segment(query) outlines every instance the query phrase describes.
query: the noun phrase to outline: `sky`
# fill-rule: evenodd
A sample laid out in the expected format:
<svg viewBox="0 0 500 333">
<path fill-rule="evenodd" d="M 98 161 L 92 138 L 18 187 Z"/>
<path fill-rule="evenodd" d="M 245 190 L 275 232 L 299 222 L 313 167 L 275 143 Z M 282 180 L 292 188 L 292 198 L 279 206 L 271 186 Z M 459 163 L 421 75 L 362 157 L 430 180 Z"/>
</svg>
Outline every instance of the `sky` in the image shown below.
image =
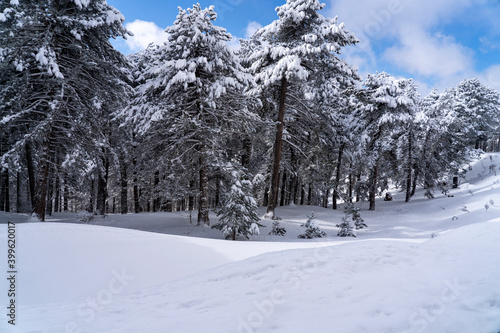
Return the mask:
<svg viewBox="0 0 500 333">
<path fill-rule="evenodd" d="M 418 84 L 420 93 L 425 95 L 435 88 L 442 90 L 456 85 L 466 78 L 479 78 L 483 83 L 500 91 L 500 0 L 328 0 L 320 14 L 329 17 L 338 17 L 339 22 L 344 22 L 347 29 L 355 34 L 360 41 L 359 45 L 343 48 L 342 55 L 348 62 L 357 67 L 362 77 L 369 73 L 386 72 L 397 77 L 411 78 Z M 126 18 L 125 25 L 135 36 L 114 41 L 112 45 L 125 54 L 133 53 L 145 48 L 150 42 L 161 43 L 165 40 L 164 28 L 173 24 L 178 13 L 177 7 L 190 8 L 196 0 L 108 0 L 109 4 L 119 9 Z M 197 0 L 203 8 L 213 4 L 218 15 L 215 24 L 225 28 L 235 37 L 231 45 L 237 48 L 238 38 L 247 38 L 260 27 L 267 25 L 278 18 L 274 9 L 286 0 Z"/>
</svg>

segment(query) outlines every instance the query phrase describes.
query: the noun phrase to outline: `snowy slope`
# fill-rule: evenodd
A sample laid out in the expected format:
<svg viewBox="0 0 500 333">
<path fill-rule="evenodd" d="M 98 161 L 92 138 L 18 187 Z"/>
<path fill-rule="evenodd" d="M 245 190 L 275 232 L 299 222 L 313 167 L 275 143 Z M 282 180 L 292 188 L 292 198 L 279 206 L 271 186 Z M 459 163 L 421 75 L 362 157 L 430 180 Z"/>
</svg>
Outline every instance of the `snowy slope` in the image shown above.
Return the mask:
<svg viewBox="0 0 500 333">
<path fill-rule="evenodd" d="M 305 332 L 500 332 L 500 188 L 499 155 L 491 155 L 474 164 L 459 189 L 450 190 L 451 197 L 441 195 L 433 200 L 423 199 L 421 192 L 407 205 L 397 193 L 393 202 L 377 202 L 377 212 L 368 212 L 362 206 L 362 216 L 370 228 L 359 232 L 357 240 L 334 237 L 342 213 L 315 207 L 284 207 L 277 211 L 288 231 L 286 237 L 269 236 L 266 229 L 252 241 L 236 242 L 220 240 L 221 234 L 214 230 L 192 226 L 184 213 L 161 214 L 112 215 L 94 225 L 67 223 L 75 220 L 74 215 L 58 215 L 49 223 L 23 223 L 28 217 L 17 214 L 1 214 L 0 221 L 15 221 L 18 246 L 18 315 L 16 328 L 0 320 L 0 332 Z M 321 241 L 299 241 L 296 237 L 311 210 L 315 211 L 321 226 L 329 235 Z M 0 248 L 6 257 L 6 225 L 0 224 Z M 6 292 L 0 292 L 0 304 L 7 304 Z M 0 260 L 0 269 L 6 273 L 6 258 Z M 122 229 L 113 226 L 155 231 L 159 233 Z M 6 280 L 1 279 L 0 290 L 7 291 Z M 186 234 L 197 237 L 178 236 Z"/>
</svg>

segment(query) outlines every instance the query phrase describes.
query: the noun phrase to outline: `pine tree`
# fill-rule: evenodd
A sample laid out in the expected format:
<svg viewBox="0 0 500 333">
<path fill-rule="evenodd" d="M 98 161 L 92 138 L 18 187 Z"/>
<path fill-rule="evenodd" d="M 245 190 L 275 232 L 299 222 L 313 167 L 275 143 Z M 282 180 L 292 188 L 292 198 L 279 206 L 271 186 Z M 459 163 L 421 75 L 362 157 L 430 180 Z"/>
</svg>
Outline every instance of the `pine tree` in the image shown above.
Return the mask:
<svg viewBox="0 0 500 333">
<path fill-rule="evenodd" d="M 309 239 L 327 237 L 326 233 L 320 229 L 316 221 L 315 222 L 316 218 L 313 212 L 312 214 L 307 216 L 308 218 L 305 224 L 300 225 L 306 229 L 304 234 L 300 234 L 297 238 L 305 239 Z"/>
<path fill-rule="evenodd" d="M 251 76 L 245 73 L 234 53 L 226 44 L 233 37 L 224 29 L 214 25 L 217 15 L 214 10 L 213 6 L 203 9 L 198 4 L 186 10 L 179 8 L 179 13 L 173 26 L 167 28 L 168 43 L 150 51 L 150 62 L 144 65 L 136 96 L 129 111 L 123 113 L 124 121 L 134 123 L 138 134 L 143 135 L 142 142 L 150 144 L 160 160 L 166 161 L 171 170 L 177 169 L 177 174 L 165 173 L 161 178 L 177 178 L 193 165 L 197 165 L 199 184 L 198 224 L 209 225 L 208 184 L 210 169 L 222 166 L 228 161 L 225 138 L 230 137 L 235 133 L 250 132 L 250 121 L 258 121 L 258 117 L 249 110 L 248 98 L 244 96 L 243 89 L 251 84 Z"/>
<path fill-rule="evenodd" d="M 244 235 L 248 240 L 248 235 L 258 234 L 261 226 L 258 222 L 260 220 L 257 214 L 257 204 L 252 195 L 252 183 L 248 180 L 244 179 L 241 172 L 233 171 L 232 176 L 232 185 L 221 205 L 216 209 L 216 213 L 219 218 L 219 222 L 211 227 L 215 229 L 221 230 L 226 237 L 235 240 L 237 235 Z"/>
<path fill-rule="evenodd" d="M 378 73 L 373 75 L 368 75 L 364 84 L 366 88 L 355 91 L 356 96 L 355 102 L 356 116 L 359 120 L 358 125 L 359 134 L 363 137 L 365 142 L 363 152 L 368 158 L 366 165 L 369 174 L 368 179 L 369 192 L 368 197 L 371 211 L 375 209 L 375 199 L 379 186 L 383 188 L 387 186 L 388 177 L 382 177 L 382 174 L 395 169 L 389 164 L 395 160 L 390 158 L 395 149 L 394 139 L 400 136 L 406 124 L 413 122 L 415 101 L 412 94 L 407 92 L 414 89 L 410 79 L 397 79 L 385 73 Z"/>
<path fill-rule="evenodd" d="M 50 185 L 51 165 L 62 156 L 72 155 L 76 151 L 97 152 L 96 139 L 103 136 L 98 119 L 106 118 L 110 108 L 116 101 L 121 101 L 126 89 L 120 80 L 119 66 L 125 63 L 124 57 L 112 48 L 108 39 L 128 34 L 123 26 L 124 17 L 104 0 L 88 1 L 71 1 L 67 0 L 49 1 L 4 1 L 0 6 L 0 45 L 1 52 L 0 72 L 10 74 L 3 78 L 0 90 L 0 100 L 1 130 L 17 128 L 20 133 L 10 150 L 4 155 L 3 159 L 20 159 L 22 151 L 26 151 L 29 179 L 32 195 L 33 208 L 38 218 L 43 221 L 45 217 L 47 195 Z M 13 89 L 23 93 L 16 96 Z"/>
<path fill-rule="evenodd" d="M 285 110 L 289 104 L 289 100 L 292 92 L 294 103 L 304 99 L 304 90 L 299 86 L 318 70 L 314 65 L 317 59 L 340 53 L 341 47 L 358 42 L 356 38 L 344 28 L 344 24 L 338 24 L 336 19 L 325 18 L 317 12 L 325 7 L 317 0 L 288 0 L 286 4 L 276 8 L 279 19 L 256 32 L 252 39 L 254 50 L 248 57 L 247 62 L 251 63 L 250 71 L 254 73 L 257 86 L 249 92 L 258 95 L 263 93 L 267 96 L 270 91 L 275 92 L 275 102 L 278 112 L 275 138 L 273 146 L 273 160 L 267 213 L 273 217 L 278 195 L 285 115 Z M 340 69 L 344 62 L 339 62 L 337 57 L 331 57 L 332 61 L 337 63 Z M 293 93 L 300 92 L 302 96 Z"/>
</svg>

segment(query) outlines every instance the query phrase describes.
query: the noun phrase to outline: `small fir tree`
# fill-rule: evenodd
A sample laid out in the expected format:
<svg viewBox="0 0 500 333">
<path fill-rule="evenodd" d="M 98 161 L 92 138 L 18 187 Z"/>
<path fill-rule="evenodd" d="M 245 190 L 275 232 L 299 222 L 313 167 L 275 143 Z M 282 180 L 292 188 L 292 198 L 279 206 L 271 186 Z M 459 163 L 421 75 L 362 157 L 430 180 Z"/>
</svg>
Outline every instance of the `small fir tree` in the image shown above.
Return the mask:
<svg viewBox="0 0 500 333">
<path fill-rule="evenodd" d="M 360 229 L 368 227 L 361 217 L 359 211 L 359 207 L 355 207 L 353 203 L 346 201 L 344 210 L 345 214 L 342 219 L 342 223 L 338 224 L 337 227 L 340 228 L 338 232 L 337 236 L 342 237 L 357 237 L 355 229 Z M 354 223 L 354 227 L 351 223 L 352 220 Z"/>
<path fill-rule="evenodd" d="M 273 235 L 284 236 L 286 233 L 286 229 L 280 226 L 280 224 L 278 220 L 274 220 L 272 225 L 272 229 L 269 233 L 269 235 Z"/>
<path fill-rule="evenodd" d="M 229 192 L 226 196 L 221 206 L 215 210 L 220 222 L 212 226 L 213 229 L 218 229 L 225 235 L 226 239 L 230 238 L 235 241 L 236 235 L 240 234 L 244 236 L 248 239 L 248 235 L 252 235 L 259 234 L 259 227 L 263 227 L 257 222 L 260 220 L 257 214 L 257 204 L 252 195 L 252 185 L 250 181 L 242 178 L 240 172 L 233 172 L 233 183 Z"/>
<path fill-rule="evenodd" d="M 308 219 L 306 223 L 300 226 L 305 228 L 307 228 L 306 229 L 305 233 L 298 236 L 298 238 L 305 239 L 309 239 L 327 237 L 327 235 L 324 231 L 320 230 L 320 229 L 315 219 L 316 218 L 313 212 L 311 215 L 308 215 Z"/>
</svg>

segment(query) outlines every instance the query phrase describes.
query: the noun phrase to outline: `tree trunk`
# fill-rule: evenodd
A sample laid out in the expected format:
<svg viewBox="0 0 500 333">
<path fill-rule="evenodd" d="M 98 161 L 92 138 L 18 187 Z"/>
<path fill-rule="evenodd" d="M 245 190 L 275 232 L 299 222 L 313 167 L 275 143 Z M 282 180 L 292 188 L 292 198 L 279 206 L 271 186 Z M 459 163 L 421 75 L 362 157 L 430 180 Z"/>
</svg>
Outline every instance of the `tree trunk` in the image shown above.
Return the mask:
<svg viewBox="0 0 500 333">
<path fill-rule="evenodd" d="M 90 180 L 91 184 L 90 185 L 90 198 L 88 212 L 92 214 L 96 213 L 95 212 L 95 184 L 94 177 L 95 176 L 91 175 Z"/>
<path fill-rule="evenodd" d="M 66 173 L 64 177 L 64 181 L 63 200 L 63 208 L 64 212 L 67 212 L 69 208 L 69 190 L 68 179 L 67 174 Z"/>
<path fill-rule="evenodd" d="M 269 196 L 269 188 L 267 187 L 265 187 L 264 192 L 263 202 L 263 206 L 268 206 Z"/>
<path fill-rule="evenodd" d="M 414 174 L 413 173 L 412 187 L 410 195 L 412 198 L 415 195 L 417 183 L 419 175 L 419 171 L 418 167 L 415 167 Z"/>
<path fill-rule="evenodd" d="M 191 180 L 189 184 L 190 189 L 190 193 L 188 197 L 188 210 L 190 211 L 194 210 L 195 200 L 194 200 L 195 198 L 193 192 L 194 192 L 195 182 L 194 180 Z"/>
<path fill-rule="evenodd" d="M 121 170 L 120 175 L 121 179 L 120 184 L 121 182 L 120 210 L 121 214 L 127 214 L 128 212 L 128 192 L 127 171 L 127 166 L 124 160 L 122 158 L 121 163 Z"/>
<path fill-rule="evenodd" d="M 107 189 L 107 180 L 108 176 L 107 176 L 109 169 L 109 165 L 107 157 L 103 157 L 103 166 L 104 170 L 99 169 L 98 175 L 97 188 L 97 213 L 104 216 L 106 213 Z"/>
<path fill-rule="evenodd" d="M 349 175 L 349 180 L 348 195 L 348 199 L 351 204 L 352 202 L 353 197 L 354 183 L 354 176 L 352 172 L 350 172 Z M 352 168 L 352 164 L 350 164 L 350 169 Z"/>
<path fill-rule="evenodd" d="M 323 208 L 327 208 L 328 202 L 329 193 L 329 189 L 326 189 L 325 193 L 324 193 L 322 205 Z"/>
<path fill-rule="evenodd" d="M 286 197 L 286 184 L 287 178 L 286 174 L 287 174 L 285 170 L 283 170 L 283 174 L 281 190 L 280 205 L 280 206 L 284 206 L 285 201 Z"/>
<path fill-rule="evenodd" d="M 245 136 L 242 141 L 243 148 L 243 152 L 241 156 L 241 165 L 246 169 L 248 169 L 250 164 L 251 153 L 252 147 L 252 141 L 250 137 L 246 136 Z"/>
<path fill-rule="evenodd" d="M 305 195 L 305 190 L 304 185 L 301 181 L 300 188 L 300 203 L 298 204 L 303 205 L 304 205 Z"/>
<path fill-rule="evenodd" d="M 59 212 L 60 210 L 60 179 L 58 171 L 56 169 L 55 180 L 55 195 L 54 208 L 54 212 Z"/>
<path fill-rule="evenodd" d="M 377 161 L 372 172 L 369 188 L 369 210 L 371 211 L 375 210 L 375 202 L 377 186 L 378 176 L 378 170 L 379 166 Z"/>
<path fill-rule="evenodd" d="M 209 218 L 208 195 L 208 167 L 206 157 L 202 155 L 199 159 L 200 167 L 199 171 L 200 183 L 200 195 L 199 202 L 198 221 L 197 226 L 202 224 L 209 226 L 210 224 Z"/>
<path fill-rule="evenodd" d="M 10 212 L 10 191 L 9 187 L 10 183 L 9 176 L 9 170 L 8 168 L 4 168 L 0 176 L 1 181 L 0 182 L 0 188 L 1 186 L 0 195 L 0 209 L 1 211 Z"/>
<path fill-rule="evenodd" d="M 47 194 L 47 201 L 46 214 L 50 216 L 52 216 L 53 204 L 53 184 L 53 167 L 49 167 L 48 185 Z"/>
<path fill-rule="evenodd" d="M 160 207 L 160 197 L 155 194 L 152 196 L 154 197 L 153 202 L 153 212 L 155 212 L 159 211 Z M 158 192 L 159 176 L 159 171 L 156 171 L 154 175 L 154 189 L 153 193 L 154 193 Z"/>
<path fill-rule="evenodd" d="M 337 208 L 338 188 L 339 182 L 340 184 L 341 169 L 341 165 L 344 147 L 343 143 L 339 148 L 337 164 L 336 172 L 336 176 L 334 186 L 332 198 L 332 207 L 335 211 Z"/>
<path fill-rule="evenodd" d="M 30 196 L 31 208 L 33 212 L 35 209 L 36 204 L 35 183 L 35 175 L 33 159 L 32 153 L 32 149 L 30 144 L 27 140 L 25 143 L 26 162 L 28 173 L 28 179 Z"/>
<path fill-rule="evenodd" d="M 17 171 L 16 178 L 16 212 L 19 213 L 21 212 L 21 176 L 20 171 Z"/>
<path fill-rule="evenodd" d="M 48 184 L 49 169 L 50 165 L 49 158 L 51 143 L 51 134 L 49 133 L 44 144 L 43 145 L 39 165 L 39 171 L 37 179 L 37 185 L 35 189 L 35 213 L 37 217 L 41 222 L 45 221 L 46 207 Z"/>
<path fill-rule="evenodd" d="M 215 194 L 215 207 L 219 206 L 221 193 L 221 180 L 219 175 L 218 174 L 215 178 L 216 183 Z"/>
<path fill-rule="evenodd" d="M 273 149 L 273 163 L 272 167 L 271 188 L 269 192 L 269 197 L 267 209 L 267 213 L 272 213 L 274 219 L 275 216 L 275 208 L 277 204 L 277 199 L 279 187 L 280 170 L 280 166 L 282 145 L 282 140 L 284 125 L 284 117 L 286 96 L 287 86 L 287 82 L 286 78 L 282 78 L 280 94 L 279 108 L 278 117 L 278 122 L 275 141 Z"/>
<path fill-rule="evenodd" d="M 312 185 L 313 184 L 309 183 L 308 191 L 307 200 L 307 205 L 311 205 L 312 199 Z"/>
<path fill-rule="evenodd" d="M 133 184 L 133 195 L 134 207 L 134 211 L 136 214 L 140 212 L 140 206 L 139 191 L 136 166 L 138 164 L 137 163 L 135 159 L 132 161 L 134 169 L 133 173 L 134 177 Z"/>
<path fill-rule="evenodd" d="M 412 162 L 413 158 L 412 153 L 413 148 L 412 141 L 412 132 L 411 128 L 409 132 L 408 143 L 408 163 L 407 168 L 408 168 L 407 172 L 406 183 L 406 195 L 405 202 L 409 202 L 412 196 L 412 167 L 413 163 Z"/>
</svg>

